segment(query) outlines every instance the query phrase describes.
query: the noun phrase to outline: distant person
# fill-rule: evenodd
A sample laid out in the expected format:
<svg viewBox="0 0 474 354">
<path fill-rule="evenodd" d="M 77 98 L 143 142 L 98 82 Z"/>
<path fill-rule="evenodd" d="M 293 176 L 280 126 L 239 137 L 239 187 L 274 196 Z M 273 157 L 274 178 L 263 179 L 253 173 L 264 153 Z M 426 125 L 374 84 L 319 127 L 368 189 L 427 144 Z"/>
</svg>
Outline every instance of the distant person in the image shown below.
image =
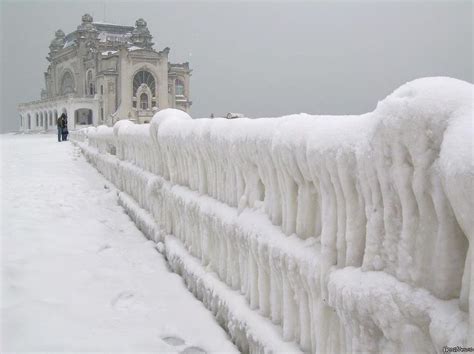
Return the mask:
<svg viewBox="0 0 474 354">
<path fill-rule="evenodd" d="M 62 141 L 67 141 L 68 133 L 67 118 L 67 114 L 63 113 L 62 126 Z"/>
<path fill-rule="evenodd" d="M 59 118 L 58 117 L 56 122 L 58 133 L 58 142 L 60 142 L 62 141 L 63 131 L 63 123 L 65 116 L 65 115 L 63 112 Z"/>
<path fill-rule="evenodd" d="M 214 118 L 214 114 L 212 113 L 211 112 L 210 118 Z"/>
</svg>

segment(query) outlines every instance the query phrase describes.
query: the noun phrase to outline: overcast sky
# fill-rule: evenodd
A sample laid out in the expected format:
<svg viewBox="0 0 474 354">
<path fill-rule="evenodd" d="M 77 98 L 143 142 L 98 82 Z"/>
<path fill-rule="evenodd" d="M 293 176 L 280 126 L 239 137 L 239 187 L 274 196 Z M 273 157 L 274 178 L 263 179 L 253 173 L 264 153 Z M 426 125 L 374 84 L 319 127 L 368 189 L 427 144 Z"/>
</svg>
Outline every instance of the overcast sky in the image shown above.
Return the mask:
<svg viewBox="0 0 474 354">
<path fill-rule="evenodd" d="M 170 62 L 189 62 L 193 70 L 191 81 L 192 116 L 201 117 L 229 112 L 240 112 L 252 117 L 281 115 L 302 112 L 317 114 L 357 114 L 373 110 L 377 103 L 401 84 L 416 78 L 427 76 L 450 76 L 472 82 L 472 1 L 448 1 L 373 2 L 365 1 L 325 2 L 243 2 L 215 1 L 175 2 L 55 1 L 1 1 L 1 131 L 18 130 L 19 116 L 15 106 L 19 103 L 39 99 L 47 66 L 48 47 L 58 27 L 66 33 L 76 30 L 84 13 L 90 13 L 95 20 L 131 25 L 141 16 L 146 20 L 155 42 L 155 50 L 171 47 Z"/>
</svg>

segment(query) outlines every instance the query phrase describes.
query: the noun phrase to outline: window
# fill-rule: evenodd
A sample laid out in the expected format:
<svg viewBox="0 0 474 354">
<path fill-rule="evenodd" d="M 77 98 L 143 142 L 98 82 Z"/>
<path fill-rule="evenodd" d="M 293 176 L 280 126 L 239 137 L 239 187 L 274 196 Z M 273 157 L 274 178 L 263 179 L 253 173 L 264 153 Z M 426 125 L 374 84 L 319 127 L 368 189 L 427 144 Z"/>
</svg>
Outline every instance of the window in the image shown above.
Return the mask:
<svg viewBox="0 0 474 354">
<path fill-rule="evenodd" d="M 144 84 L 150 89 L 152 96 L 156 96 L 156 85 L 155 80 L 153 76 L 150 72 L 143 70 L 136 73 L 133 80 L 133 92 L 135 97 L 136 97 L 138 88 L 143 84 Z"/>
<path fill-rule="evenodd" d="M 39 117 L 40 116 L 36 115 L 36 126 L 39 126 Z"/>
<path fill-rule="evenodd" d="M 89 95 L 94 95 L 95 93 L 95 86 L 93 81 L 93 77 L 92 70 L 89 70 L 87 73 L 86 90 L 86 92 L 87 90 Z"/>
<path fill-rule="evenodd" d="M 20 117 L 20 127 L 24 126 L 23 125 L 23 120 L 21 115 Z"/>
<path fill-rule="evenodd" d="M 67 71 L 63 76 L 61 82 L 61 92 L 63 95 L 67 94 L 72 93 L 76 90 L 75 89 L 74 79 L 71 73 L 72 72 Z"/>
<path fill-rule="evenodd" d="M 100 91 L 102 96 L 104 93 L 103 85 L 101 85 Z"/>
<path fill-rule="evenodd" d="M 101 112 L 100 110 L 101 114 L 101 121 L 105 120 L 104 119 L 104 110 L 101 106 Z"/>
<path fill-rule="evenodd" d="M 175 92 L 177 96 L 184 96 L 184 84 L 182 80 L 178 79 L 176 79 L 175 82 Z"/>
<path fill-rule="evenodd" d="M 134 101 L 131 103 L 133 104 L 133 108 L 136 108 L 137 107 L 137 103 L 138 102 Z"/>
<path fill-rule="evenodd" d="M 140 108 L 144 110 L 148 109 L 148 97 L 146 93 L 142 93 L 140 96 Z"/>
</svg>

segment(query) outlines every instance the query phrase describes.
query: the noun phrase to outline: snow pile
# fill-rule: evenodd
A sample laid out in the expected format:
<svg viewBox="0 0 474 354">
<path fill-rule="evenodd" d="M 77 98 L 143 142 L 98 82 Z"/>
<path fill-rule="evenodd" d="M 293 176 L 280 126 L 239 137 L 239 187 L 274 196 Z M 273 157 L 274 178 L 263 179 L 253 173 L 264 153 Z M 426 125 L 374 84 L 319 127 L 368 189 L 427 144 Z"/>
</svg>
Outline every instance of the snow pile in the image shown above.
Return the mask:
<svg viewBox="0 0 474 354">
<path fill-rule="evenodd" d="M 100 128 L 86 133 L 90 143 L 79 143 L 85 154 L 102 173 L 150 213 L 156 224 L 150 237 L 164 241 L 163 235 L 173 235 L 179 239 L 190 254 L 201 261 L 208 270 L 216 273 L 221 281 L 244 295 L 251 307 L 281 327 L 283 339 L 296 341 L 303 350 L 328 352 L 359 351 L 373 352 L 415 350 L 430 352 L 442 350 L 442 346 L 472 345 L 474 319 L 472 314 L 474 287 L 471 253 L 474 167 L 472 156 L 472 84 L 448 78 L 425 78 L 404 85 L 378 104 L 374 112 L 358 116 L 312 116 L 304 114 L 268 119 L 192 119 L 186 113 L 169 109 L 158 112 L 150 125 L 137 126 L 129 122 L 118 122 L 113 129 Z"/>
</svg>

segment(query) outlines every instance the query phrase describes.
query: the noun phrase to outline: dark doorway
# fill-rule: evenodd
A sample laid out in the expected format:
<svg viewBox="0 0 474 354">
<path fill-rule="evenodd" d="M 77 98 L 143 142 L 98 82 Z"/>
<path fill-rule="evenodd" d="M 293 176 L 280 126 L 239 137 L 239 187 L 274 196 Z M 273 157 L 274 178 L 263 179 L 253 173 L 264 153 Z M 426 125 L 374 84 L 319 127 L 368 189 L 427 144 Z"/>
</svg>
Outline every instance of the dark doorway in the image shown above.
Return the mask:
<svg viewBox="0 0 474 354">
<path fill-rule="evenodd" d="M 93 113 L 91 109 L 79 109 L 75 111 L 75 121 L 76 125 L 92 125 L 93 123 Z"/>
</svg>

